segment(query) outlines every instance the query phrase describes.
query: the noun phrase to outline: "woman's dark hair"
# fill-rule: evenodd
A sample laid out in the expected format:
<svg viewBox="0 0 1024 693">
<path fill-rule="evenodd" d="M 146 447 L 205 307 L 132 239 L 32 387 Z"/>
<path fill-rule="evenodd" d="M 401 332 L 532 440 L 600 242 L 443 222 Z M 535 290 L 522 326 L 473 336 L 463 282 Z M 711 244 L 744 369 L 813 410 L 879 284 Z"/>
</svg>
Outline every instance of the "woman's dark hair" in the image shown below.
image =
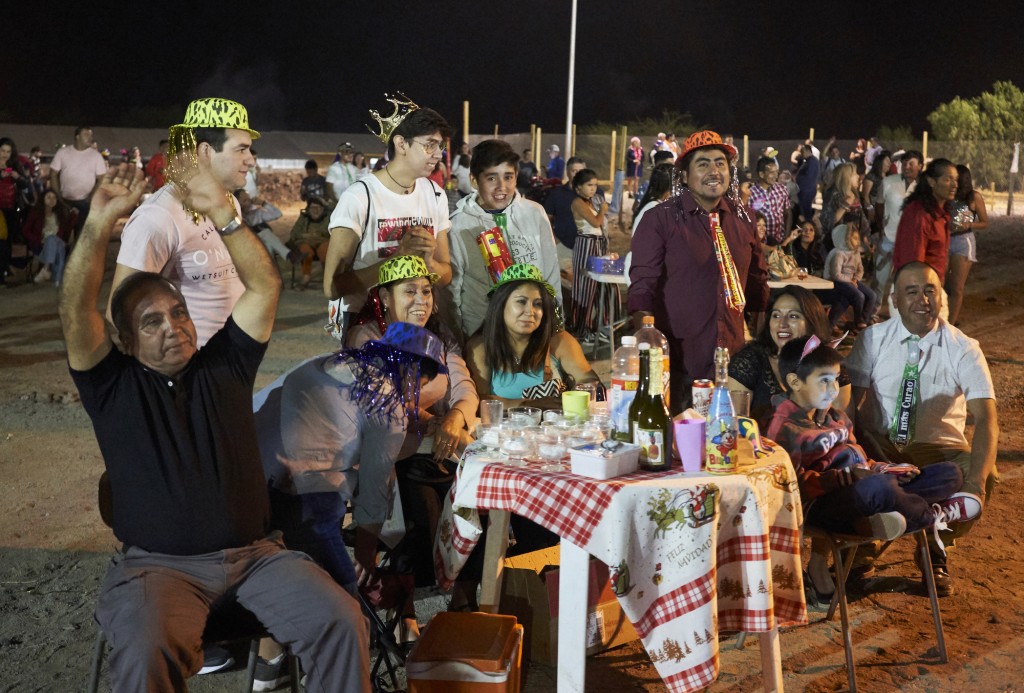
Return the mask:
<svg viewBox="0 0 1024 693">
<path fill-rule="evenodd" d="M 575 174 L 571 183 L 574 191 L 579 187 L 599 177 L 593 169 L 585 168 Z"/>
<path fill-rule="evenodd" d="M 921 201 L 925 209 L 931 213 L 936 213 L 941 209 L 933 193 L 933 188 L 928 179 L 938 179 L 945 173 L 948 168 L 956 169 L 952 162 L 944 158 L 937 158 L 928 163 L 923 172 L 918 176 L 915 188 L 912 193 L 905 198 L 902 209 L 906 209 L 909 204 L 916 201 Z"/>
<path fill-rule="evenodd" d="M 780 379 L 788 392 L 789 388 L 787 378 L 788 374 L 795 373 L 800 381 L 804 381 L 818 368 L 842 365 L 842 357 L 835 349 L 823 343 L 812 350 L 805 356 L 801 358 L 803 350 L 810 336 L 792 339 L 784 345 L 780 351 L 778 364 Z"/>
<path fill-rule="evenodd" d="M 972 175 L 969 168 L 963 164 L 957 164 L 956 168 L 958 175 L 958 186 L 956 196 L 956 200 L 970 204 L 972 201 L 974 194 Z"/>
<path fill-rule="evenodd" d="M 516 172 L 520 157 L 506 141 L 495 139 L 489 139 L 481 142 L 472 149 L 471 155 L 467 157 L 470 161 L 469 167 L 471 175 L 478 178 L 486 169 L 503 164 L 509 164 Z"/>
<path fill-rule="evenodd" d="M 388 158 L 393 159 L 395 155 L 394 137 L 400 135 L 407 140 L 420 136 L 438 133 L 443 141 L 447 141 L 451 136 L 451 128 L 445 119 L 437 112 L 428 108 L 419 108 L 408 115 L 392 133 L 388 143 Z"/>
<path fill-rule="evenodd" d="M 535 282 L 524 280 L 504 284 L 496 289 L 490 299 L 482 327 L 482 335 L 485 345 L 485 357 L 493 373 L 497 371 L 509 373 L 533 371 L 544 366 L 551 338 L 554 333 L 555 317 L 555 304 L 554 299 L 543 286 Z M 512 293 L 523 284 L 531 284 L 539 289 L 542 302 L 543 313 L 540 324 L 531 336 L 521 358 L 518 363 L 513 352 L 504 319 L 505 306 Z"/>
<path fill-rule="evenodd" d="M 674 167 L 670 164 L 659 164 L 652 169 L 647 189 L 636 208 L 638 210 L 642 209 L 652 200 L 656 201 L 660 199 L 662 195 L 672 189 L 673 173 Z"/>
<path fill-rule="evenodd" d="M 57 202 L 54 208 L 54 213 L 58 220 L 58 225 L 65 224 L 72 214 L 71 209 L 56 191 L 48 188 L 43 194 L 39 196 L 34 206 L 36 212 L 41 218 L 45 219 L 45 214 L 46 210 L 45 201 L 46 194 L 52 193 L 56 196 Z"/>
<path fill-rule="evenodd" d="M 17 147 L 13 140 L 7 137 L 0 138 L 0 146 L 7 145 L 11 147 L 11 153 L 6 165 L 16 171 L 19 175 L 23 176 L 27 175 L 23 168 L 18 151 Z"/>
<path fill-rule="evenodd" d="M 763 213 L 759 211 L 755 211 L 754 213 L 755 219 L 755 225 L 757 220 L 764 221 L 767 225 L 767 217 Z"/>
<path fill-rule="evenodd" d="M 365 167 L 367 163 L 365 155 L 362 151 L 357 151 L 353 153 L 353 158 L 352 163 L 358 167 Z M 361 158 L 363 163 L 359 164 L 355 163 L 360 160 Z"/>
<path fill-rule="evenodd" d="M 883 150 L 878 153 L 873 161 L 870 171 L 870 173 L 876 176 L 880 179 L 885 178 L 886 172 L 882 170 L 882 164 L 886 158 L 890 158 L 890 166 L 892 153 L 888 150 Z"/>
<path fill-rule="evenodd" d="M 804 316 L 808 326 L 808 336 L 812 334 L 824 341 L 831 337 L 831 327 L 822 303 L 811 291 L 797 285 L 791 285 L 772 292 L 764 323 L 757 336 L 753 341 L 763 347 L 771 354 L 776 354 L 778 349 L 771 335 L 770 320 L 768 318 L 780 299 L 785 296 L 791 296 L 797 301 L 800 311 Z"/>
</svg>

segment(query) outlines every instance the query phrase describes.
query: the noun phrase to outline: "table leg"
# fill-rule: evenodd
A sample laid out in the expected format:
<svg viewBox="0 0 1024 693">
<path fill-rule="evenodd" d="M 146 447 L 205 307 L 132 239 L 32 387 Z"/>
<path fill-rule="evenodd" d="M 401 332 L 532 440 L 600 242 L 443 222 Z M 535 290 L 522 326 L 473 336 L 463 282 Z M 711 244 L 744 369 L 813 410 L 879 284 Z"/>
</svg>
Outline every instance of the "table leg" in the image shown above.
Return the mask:
<svg viewBox="0 0 1024 693">
<path fill-rule="evenodd" d="M 758 634 L 762 665 L 763 687 L 765 693 L 781 693 L 783 689 L 780 643 L 777 626 L 770 631 Z"/>
<path fill-rule="evenodd" d="M 558 693 L 580 693 L 584 692 L 586 651 L 586 623 L 588 596 L 589 553 L 564 538 L 560 542 L 559 610 L 557 685 Z"/>
<path fill-rule="evenodd" d="M 487 613 L 498 613 L 500 598 L 503 564 L 508 543 L 508 532 L 510 516 L 509 511 L 488 510 L 488 525 L 481 587 L 480 610 Z"/>
</svg>

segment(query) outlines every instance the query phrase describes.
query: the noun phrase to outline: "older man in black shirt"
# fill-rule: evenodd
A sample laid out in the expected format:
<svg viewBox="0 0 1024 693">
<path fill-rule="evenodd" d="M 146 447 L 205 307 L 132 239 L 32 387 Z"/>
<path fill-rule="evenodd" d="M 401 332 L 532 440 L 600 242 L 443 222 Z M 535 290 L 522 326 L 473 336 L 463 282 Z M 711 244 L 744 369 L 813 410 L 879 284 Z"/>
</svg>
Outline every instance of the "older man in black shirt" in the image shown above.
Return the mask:
<svg viewBox="0 0 1024 693">
<path fill-rule="evenodd" d="M 245 289 L 224 327 L 200 350 L 187 306 L 178 289 L 159 274 L 136 273 L 120 284 L 111 302 L 111 312 L 125 351 L 114 348 L 97 307 L 105 255 L 115 219 L 128 214 L 141 196 L 145 181 L 135 167 L 122 166 L 108 172 L 94 194 L 92 208 L 76 253 L 68 265 L 60 307 L 71 372 L 92 422 L 112 485 L 114 534 L 125 544 L 114 558 L 102 586 L 95 615 L 112 648 L 110 667 L 115 690 L 186 690 L 185 680 L 202 665 L 201 637 L 211 606 L 233 599 L 260 618 L 274 638 L 298 655 L 307 674 L 307 690 L 341 691 L 369 690 L 368 635 L 357 603 L 305 555 L 285 550 L 279 536 L 268 535 L 269 505 L 250 404 L 254 379 L 272 330 L 281 281 L 261 243 L 237 216 L 226 192 L 208 171 L 187 182 L 186 207 L 210 218 L 223 239 Z"/>
</svg>

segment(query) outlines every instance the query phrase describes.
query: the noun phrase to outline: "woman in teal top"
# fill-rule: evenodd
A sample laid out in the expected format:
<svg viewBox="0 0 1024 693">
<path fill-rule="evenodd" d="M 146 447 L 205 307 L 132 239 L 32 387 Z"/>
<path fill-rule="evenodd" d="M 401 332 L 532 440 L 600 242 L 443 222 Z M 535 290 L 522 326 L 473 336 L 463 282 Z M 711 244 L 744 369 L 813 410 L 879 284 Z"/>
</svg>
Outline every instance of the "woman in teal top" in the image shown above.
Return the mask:
<svg viewBox="0 0 1024 693">
<path fill-rule="evenodd" d="M 467 344 L 467 364 L 481 397 L 502 399 L 508 408 L 526 403 L 543 408 L 561 408 L 560 390 L 581 383 L 601 383 L 586 358 L 578 341 L 565 331 L 555 331 L 555 317 L 554 289 L 545 282 L 539 269 L 532 265 L 518 264 L 508 268 L 489 292 L 490 301 L 482 328 Z"/>
</svg>

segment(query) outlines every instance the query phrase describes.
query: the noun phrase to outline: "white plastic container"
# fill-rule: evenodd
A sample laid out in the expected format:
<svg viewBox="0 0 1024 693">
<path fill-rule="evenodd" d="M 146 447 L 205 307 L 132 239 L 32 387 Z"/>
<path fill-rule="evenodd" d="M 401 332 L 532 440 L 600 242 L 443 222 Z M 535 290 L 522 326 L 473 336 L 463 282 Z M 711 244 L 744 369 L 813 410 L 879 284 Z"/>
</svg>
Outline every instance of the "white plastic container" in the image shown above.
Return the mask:
<svg viewBox="0 0 1024 693">
<path fill-rule="evenodd" d="M 638 470 L 640 446 L 629 443 L 620 443 L 616 449 L 610 450 L 599 443 L 588 443 L 570 448 L 571 470 L 573 474 L 601 480 L 608 479 L 632 473 Z"/>
</svg>

